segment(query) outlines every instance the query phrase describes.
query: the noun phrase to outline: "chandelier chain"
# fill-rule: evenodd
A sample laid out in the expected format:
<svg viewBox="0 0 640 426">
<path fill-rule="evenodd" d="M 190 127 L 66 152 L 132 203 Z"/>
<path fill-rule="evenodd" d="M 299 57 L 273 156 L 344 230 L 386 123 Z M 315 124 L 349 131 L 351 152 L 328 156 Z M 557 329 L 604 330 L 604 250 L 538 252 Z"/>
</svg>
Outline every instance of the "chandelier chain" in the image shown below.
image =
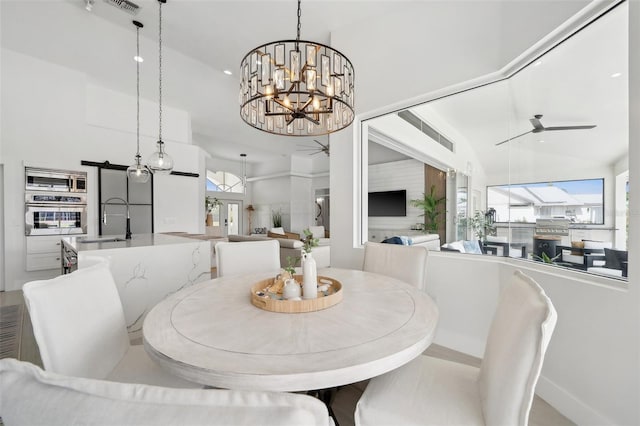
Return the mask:
<svg viewBox="0 0 640 426">
<path fill-rule="evenodd" d="M 158 43 L 159 49 L 159 141 L 162 142 L 162 1 L 159 1 L 159 45 Z"/>
<path fill-rule="evenodd" d="M 297 29 L 296 48 L 300 39 L 301 25 L 301 0 L 298 0 L 297 17 Z"/>
</svg>

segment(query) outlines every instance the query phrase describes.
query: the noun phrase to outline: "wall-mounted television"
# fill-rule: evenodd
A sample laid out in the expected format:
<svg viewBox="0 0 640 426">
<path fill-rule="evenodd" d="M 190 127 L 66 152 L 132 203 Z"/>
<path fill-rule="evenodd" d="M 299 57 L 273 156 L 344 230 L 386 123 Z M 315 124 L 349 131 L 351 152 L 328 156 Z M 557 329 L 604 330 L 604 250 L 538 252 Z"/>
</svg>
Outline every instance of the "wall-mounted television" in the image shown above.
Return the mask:
<svg viewBox="0 0 640 426">
<path fill-rule="evenodd" d="M 406 190 L 395 190 L 393 191 L 369 192 L 368 197 L 368 217 L 385 217 L 406 216 L 406 207 L 407 203 L 406 198 Z"/>
</svg>

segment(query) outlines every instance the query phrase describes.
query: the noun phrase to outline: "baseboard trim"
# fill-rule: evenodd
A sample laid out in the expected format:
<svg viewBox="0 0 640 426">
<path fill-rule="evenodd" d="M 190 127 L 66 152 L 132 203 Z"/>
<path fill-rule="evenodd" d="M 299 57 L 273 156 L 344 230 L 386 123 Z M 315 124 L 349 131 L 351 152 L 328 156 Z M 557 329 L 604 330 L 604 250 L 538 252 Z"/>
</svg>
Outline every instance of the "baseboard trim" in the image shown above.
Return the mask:
<svg viewBox="0 0 640 426">
<path fill-rule="evenodd" d="M 538 381 L 536 388 L 536 394 L 546 401 L 562 414 L 578 425 L 584 426 L 593 425 L 615 425 L 616 423 L 602 415 L 591 407 L 585 404 L 563 388 L 541 375 Z"/>
<path fill-rule="evenodd" d="M 536 390 L 536 394 L 547 402 L 560 413 L 575 423 L 582 426 L 588 426 L 615 425 L 616 423 L 602 415 L 591 407 L 587 405 L 566 390 L 545 377 L 541 376 L 537 384 Z M 460 334 L 439 330 L 438 331 L 433 343 L 453 350 L 477 357 L 482 358 L 484 350 L 484 342 L 472 339 Z"/>
</svg>

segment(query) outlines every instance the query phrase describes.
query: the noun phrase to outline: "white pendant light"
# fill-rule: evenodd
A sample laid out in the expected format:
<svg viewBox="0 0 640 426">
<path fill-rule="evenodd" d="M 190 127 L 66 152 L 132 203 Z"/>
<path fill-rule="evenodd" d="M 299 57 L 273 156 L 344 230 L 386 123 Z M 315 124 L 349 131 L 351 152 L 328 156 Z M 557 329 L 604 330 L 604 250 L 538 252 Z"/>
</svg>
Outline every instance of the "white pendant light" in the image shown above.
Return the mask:
<svg viewBox="0 0 640 426">
<path fill-rule="evenodd" d="M 140 61 L 136 60 L 136 76 L 137 99 L 136 134 L 137 150 L 134 164 L 128 167 L 127 171 L 127 175 L 130 180 L 137 183 L 146 183 L 149 179 L 151 174 L 149 169 L 141 163 L 140 143 Z M 136 28 L 137 47 L 136 48 L 136 58 L 140 58 L 139 37 L 139 31 L 144 25 L 136 20 L 132 21 Z"/>
<path fill-rule="evenodd" d="M 247 179 L 246 164 L 246 160 L 247 154 L 243 153 L 240 154 L 240 155 L 242 159 L 242 183 L 243 193 L 246 194 L 247 186 Z"/>
<path fill-rule="evenodd" d="M 163 3 L 166 3 L 166 0 L 158 0 L 159 8 L 159 133 L 157 145 L 158 150 L 151 155 L 147 164 L 149 168 L 155 174 L 169 174 L 173 168 L 173 159 L 169 156 L 165 150 L 165 144 L 162 140 L 162 7 Z"/>
</svg>

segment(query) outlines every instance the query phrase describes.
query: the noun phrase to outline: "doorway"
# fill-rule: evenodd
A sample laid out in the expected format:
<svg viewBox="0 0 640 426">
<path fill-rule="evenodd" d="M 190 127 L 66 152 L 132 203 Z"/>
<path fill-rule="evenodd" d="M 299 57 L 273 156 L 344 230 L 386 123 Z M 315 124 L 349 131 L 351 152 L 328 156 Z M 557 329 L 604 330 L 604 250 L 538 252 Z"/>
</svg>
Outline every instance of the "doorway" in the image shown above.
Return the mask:
<svg viewBox="0 0 640 426">
<path fill-rule="evenodd" d="M 238 200 L 218 200 L 222 202 L 222 204 L 211 211 L 212 217 L 212 223 L 210 232 L 212 236 L 226 237 L 229 235 L 240 235 L 242 232 L 242 201 Z"/>
<path fill-rule="evenodd" d="M 324 188 L 320 189 L 315 189 L 315 225 L 321 225 L 325 227 L 325 231 L 330 231 L 330 195 L 329 188 Z"/>
</svg>

